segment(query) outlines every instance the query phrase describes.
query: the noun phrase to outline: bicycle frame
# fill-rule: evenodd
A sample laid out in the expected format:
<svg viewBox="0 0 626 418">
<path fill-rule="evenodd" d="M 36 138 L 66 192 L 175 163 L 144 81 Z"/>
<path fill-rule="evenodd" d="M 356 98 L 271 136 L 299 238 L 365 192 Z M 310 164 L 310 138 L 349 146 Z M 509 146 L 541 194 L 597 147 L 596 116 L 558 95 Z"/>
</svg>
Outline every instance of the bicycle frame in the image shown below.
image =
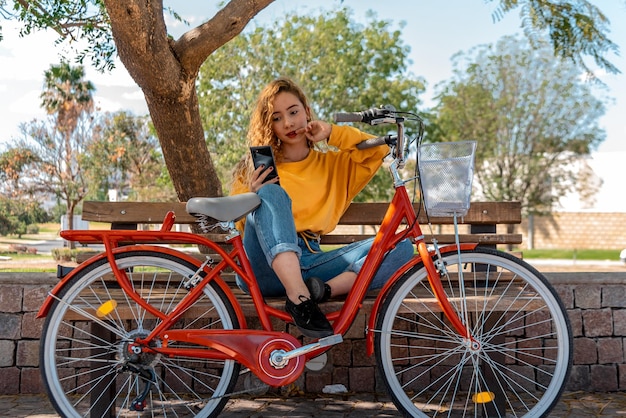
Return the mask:
<svg viewBox="0 0 626 418">
<path fill-rule="evenodd" d="M 298 359 L 271 376 L 267 374 L 259 359 L 271 349 L 293 351 L 301 347 L 300 342 L 288 333 L 273 330 L 271 316 L 286 322 L 292 321 L 290 315 L 284 311 L 268 305 L 264 300 L 244 249 L 241 236 L 235 232 L 227 242 L 234 247 L 229 253 L 215 242 L 194 233 L 171 231 L 176 215 L 171 211 L 165 217 L 162 228 L 157 231 L 102 230 L 98 231 L 62 231 L 61 236 L 68 240 L 86 243 L 104 243 L 105 252 L 82 263 L 53 288 L 38 313 L 38 318 L 45 317 L 54 301 L 59 299 L 58 295 L 74 276 L 91 263 L 106 258 L 119 284 L 132 300 L 161 321 L 145 338 L 138 338 L 133 344 L 148 352 L 156 352 L 169 356 L 194 356 L 199 358 L 234 359 L 251 369 L 261 380 L 273 386 L 283 386 L 296 380 L 304 369 L 304 361 Z M 429 252 L 404 182 L 395 181 L 395 193 L 374 240 L 370 251 L 341 309 L 327 314 L 336 334 L 345 334 L 358 314 L 371 282 L 386 253 L 404 239 L 409 238 L 416 244 L 417 254 L 391 277 L 374 302 L 367 330 L 367 355 L 373 354 L 373 335 L 374 323 L 385 295 L 397 280 L 411 268 L 423 262 L 430 284 L 442 310 L 458 334 L 471 341 L 471 336 L 462 321 L 454 311 L 443 290 L 433 259 L 434 251 Z M 169 254 L 185 260 L 198 268 L 194 276 L 200 278 L 169 315 L 159 311 L 135 292 L 124 270 L 116 266 L 116 254 L 139 250 Z M 201 296 L 204 287 L 212 281 L 217 283 L 234 307 L 241 329 L 229 330 L 174 330 L 170 329 Z M 245 316 L 236 296 L 219 274 L 230 267 L 246 284 L 263 330 L 251 330 L 247 328 Z M 206 246 L 221 257 L 220 263 L 209 264 L 174 249 L 150 245 L 156 243 L 190 244 Z M 336 342 L 327 343 L 310 344 L 303 352 L 305 359 L 316 357 Z M 197 344 L 214 349 L 168 348 L 168 340 Z M 442 253 L 459 250 L 455 244 L 438 249 Z M 158 347 L 150 347 L 148 343 L 157 338 L 163 343 Z M 477 244 L 461 244 L 460 249 L 473 249 Z"/>
</svg>

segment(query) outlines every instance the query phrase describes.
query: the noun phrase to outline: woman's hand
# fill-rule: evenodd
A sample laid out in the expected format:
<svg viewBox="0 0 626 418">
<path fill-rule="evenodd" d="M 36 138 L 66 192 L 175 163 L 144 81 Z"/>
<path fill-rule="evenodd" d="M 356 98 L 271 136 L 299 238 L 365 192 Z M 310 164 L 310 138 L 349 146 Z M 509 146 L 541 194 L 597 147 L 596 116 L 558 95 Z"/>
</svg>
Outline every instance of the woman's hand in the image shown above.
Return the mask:
<svg viewBox="0 0 626 418">
<path fill-rule="evenodd" d="M 263 186 L 267 184 L 277 183 L 280 178 L 276 177 L 270 180 L 266 181 L 267 177 L 273 169 L 273 166 L 266 169 L 264 165 L 257 167 L 252 174 L 249 186 L 250 191 L 255 193 Z"/>
<path fill-rule="evenodd" d="M 302 128 L 296 131 L 298 133 L 304 132 L 307 138 L 313 142 L 317 142 L 321 141 L 326 140 L 330 137 L 331 131 L 331 125 L 325 121 L 316 120 L 308 123 L 306 128 Z"/>
</svg>

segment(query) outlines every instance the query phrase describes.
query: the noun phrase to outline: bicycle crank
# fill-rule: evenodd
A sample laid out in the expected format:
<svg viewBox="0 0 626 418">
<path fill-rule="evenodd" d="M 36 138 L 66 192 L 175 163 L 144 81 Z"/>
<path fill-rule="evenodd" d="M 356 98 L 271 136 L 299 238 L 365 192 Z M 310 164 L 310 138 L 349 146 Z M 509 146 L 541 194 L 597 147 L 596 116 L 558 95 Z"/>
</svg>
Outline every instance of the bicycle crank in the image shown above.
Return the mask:
<svg viewBox="0 0 626 418">
<path fill-rule="evenodd" d="M 282 368 L 290 359 L 304 355 L 323 347 L 334 345 L 341 343 L 343 339 L 341 334 L 336 334 L 321 339 L 314 343 L 286 352 L 283 350 L 277 350 L 270 355 L 270 363 L 277 368 Z"/>
<path fill-rule="evenodd" d="M 342 336 L 339 334 L 323 338 L 314 343 L 302 346 L 299 340 L 288 333 L 273 331 L 242 329 L 244 330 L 169 330 L 161 336 L 162 346 L 151 350 L 162 355 L 176 355 L 176 348 L 169 348 L 171 340 L 180 343 L 191 343 L 216 350 L 222 353 L 216 358 L 223 358 L 224 355 L 237 361 L 249 369 L 263 382 L 275 387 L 283 386 L 294 382 L 304 372 L 305 362 L 305 355 L 316 350 L 343 342 Z M 206 356 L 205 350 L 202 356 Z"/>
</svg>

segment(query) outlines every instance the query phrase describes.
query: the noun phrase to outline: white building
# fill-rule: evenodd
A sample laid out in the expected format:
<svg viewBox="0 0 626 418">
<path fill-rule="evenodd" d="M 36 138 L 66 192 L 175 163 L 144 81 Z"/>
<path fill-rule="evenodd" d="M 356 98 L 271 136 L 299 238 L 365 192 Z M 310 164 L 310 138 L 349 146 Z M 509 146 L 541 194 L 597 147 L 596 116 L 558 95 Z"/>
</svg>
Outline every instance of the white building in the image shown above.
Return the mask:
<svg viewBox="0 0 626 418">
<path fill-rule="evenodd" d="M 626 151 L 620 151 L 616 152 L 593 152 L 587 162 L 594 173 L 602 182 L 600 188 L 594 197 L 595 201 L 591 204 L 582 202 L 577 194 L 572 194 L 562 198 L 560 206 L 555 210 L 566 212 L 605 212 L 609 213 L 620 212 L 626 212 Z"/>
</svg>

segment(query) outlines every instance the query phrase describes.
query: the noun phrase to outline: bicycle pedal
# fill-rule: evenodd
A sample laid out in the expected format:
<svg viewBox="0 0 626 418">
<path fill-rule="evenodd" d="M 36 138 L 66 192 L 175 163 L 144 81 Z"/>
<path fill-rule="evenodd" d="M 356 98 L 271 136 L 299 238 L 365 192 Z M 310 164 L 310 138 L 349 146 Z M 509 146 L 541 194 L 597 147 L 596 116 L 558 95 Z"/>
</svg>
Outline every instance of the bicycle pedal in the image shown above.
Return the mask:
<svg viewBox="0 0 626 418">
<path fill-rule="evenodd" d="M 320 347 L 325 347 L 337 344 L 343 342 L 343 338 L 341 334 L 335 334 L 330 336 L 319 339 L 318 342 Z"/>
</svg>

